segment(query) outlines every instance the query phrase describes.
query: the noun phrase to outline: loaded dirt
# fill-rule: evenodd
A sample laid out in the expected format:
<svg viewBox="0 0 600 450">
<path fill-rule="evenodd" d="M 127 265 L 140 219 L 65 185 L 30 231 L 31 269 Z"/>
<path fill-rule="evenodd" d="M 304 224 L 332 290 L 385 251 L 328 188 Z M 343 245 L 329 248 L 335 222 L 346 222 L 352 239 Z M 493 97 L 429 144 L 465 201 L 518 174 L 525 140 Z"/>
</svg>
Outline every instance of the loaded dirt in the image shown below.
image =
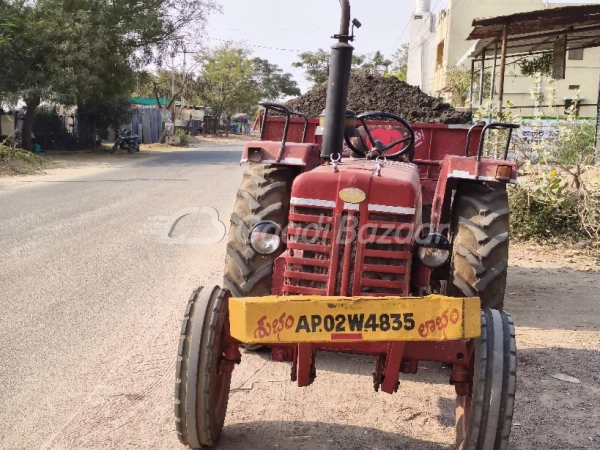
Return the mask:
<svg viewBox="0 0 600 450">
<path fill-rule="evenodd" d="M 394 77 L 387 77 L 362 73 L 357 73 L 352 75 L 349 88 L 348 108 L 360 114 L 369 111 L 382 111 L 394 113 L 411 122 L 418 122 L 452 124 L 463 124 L 472 121 L 470 112 L 457 111 L 452 106 L 422 92 L 420 88 L 413 86 Z M 286 103 L 287 107 L 293 110 L 305 113 L 312 117 L 319 117 L 325 108 L 327 91 L 327 83 L 314 86 L 308 93 Z"/>
</svg>

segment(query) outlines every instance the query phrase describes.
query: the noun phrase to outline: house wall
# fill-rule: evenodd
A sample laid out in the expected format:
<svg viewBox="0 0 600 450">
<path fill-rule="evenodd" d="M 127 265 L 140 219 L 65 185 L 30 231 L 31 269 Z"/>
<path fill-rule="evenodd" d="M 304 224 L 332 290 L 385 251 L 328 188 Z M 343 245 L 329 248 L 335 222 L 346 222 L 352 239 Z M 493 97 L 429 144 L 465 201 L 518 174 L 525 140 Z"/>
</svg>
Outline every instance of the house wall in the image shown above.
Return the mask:
<svg viewBox="0 0 600 450">
<path fill-rule="evenodd" d="M 435 57 L 435 41 L 431 36 L 435 36 L 436 20 L 436 16 L 427 10 L 422 12 L 415 12 L 410 25 L 409 54 L 407 72 L 407 82 L 412 85 L 419 86 L 424 92 L 431 93 L 433 86 L 433 81 L 434 67 L 432 62 Z"/>
<path fill-rule="evenodd" d="M 437 31 L 426 36 L 429 42 L 435 42 L 435 47 L 424 65 L 431 69 L 427 71 L 420 71 L 416 57 L 411 58 L 409 53 L 409 83 L 423 86 L 430 95 L 452 97 L 446 85 L 446 74 L 448 69 L 455 66 L 470 49 L 476 41 L 466 41 L 473 28 L 472 23 L 474 18 L 505 15 L 545 8 L 544 0 L 448 0 L 448 8 L 437 15 Z M 600 48 L 584 49 L 583 60 L 567 60 L 566 79 L 555 81 L 554 85 L 557 91 L 557 103 L 564 103 L 565 99 L 573 97 L 577 91 L 571 87 L 578 86 L 582 98 L 580 110 L 580 115 L 584 117 L 595 117 L 596 109 L 595 105 L 598 101 L 598 89 L 600 73 Z M 534 101 L 530 93 L 534 83 L 531 77 L 522 76 L 517 65 L 509 63 L 515 59 L 509 57 L 505 80 L 505 99 L 522 108 L 517 108 L 517 112 L 523 116 L 532 116 Z M 411 33 L 410 49 L 422 46 L 421 35 Z M 581 3 L 557 3 L 550 1 L 548 7 L 574 6 Z M 548 102 L 547 83 L 542 88 L 542 93 L 546 95 L 542 100 L 542 105 Z M 443 43 L 443 55 L 441 59 L 435 54 Z M 463 62 L 465 68 L 470 69 L 471 63 L 470 59 Z M 492 60 L 486 62 L 487 71 L 491 70 Z M 493 56 L 494 48 L 488 50 L 488 56 Z M 420 77 L 428 80 L 415 83 Z M 417 25 L 414 19 L 410 29 Z M 476 107 L 479 99 L 474 99 Z"/>
</svg>

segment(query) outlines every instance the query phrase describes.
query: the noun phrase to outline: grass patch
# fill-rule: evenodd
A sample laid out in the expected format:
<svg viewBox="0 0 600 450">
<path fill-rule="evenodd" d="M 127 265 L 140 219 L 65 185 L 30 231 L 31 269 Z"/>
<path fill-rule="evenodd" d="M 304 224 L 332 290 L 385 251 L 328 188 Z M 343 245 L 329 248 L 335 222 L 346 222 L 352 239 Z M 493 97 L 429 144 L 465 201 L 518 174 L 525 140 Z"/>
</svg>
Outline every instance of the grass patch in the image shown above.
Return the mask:
<svg viewBox="0 0 600 450">
<path fill-rule="evenodd" d="M 0 175 L 29 174 L 40 171 L 45 162 L 43 158 L 31 152 L 0 144 Z"/>
</svg>

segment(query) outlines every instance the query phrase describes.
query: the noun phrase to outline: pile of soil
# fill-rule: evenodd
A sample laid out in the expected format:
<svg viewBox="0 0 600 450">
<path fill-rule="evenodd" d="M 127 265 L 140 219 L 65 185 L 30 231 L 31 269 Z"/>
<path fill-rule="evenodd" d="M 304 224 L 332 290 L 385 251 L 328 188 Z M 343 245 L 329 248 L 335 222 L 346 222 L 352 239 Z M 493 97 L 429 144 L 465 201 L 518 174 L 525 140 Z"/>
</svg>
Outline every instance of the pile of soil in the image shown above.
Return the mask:
<svg viewBox="0 0 600 450">
<path fill-rule="evenodd" d="M 359 113 L 370 111 L 382 111 L 394 113 L 404 118 L 410 122 L 418 122 L 452 124 L 463 124 L 471 122 L 471 113 L 454 110 L 452 106 L 422 92 L 420 88 L 413 86 L 394 77 L 387 77 L 362 73 L 356 73 L 351 75 L 348 100 L 348 108 Z M 319 117 L 325 108 L 327 92 L 327 82 L 314 87 L 304 95 L 290 101 L 285 104 L 290 109 L 308 114 L 311 117 Z"/>
</svg>

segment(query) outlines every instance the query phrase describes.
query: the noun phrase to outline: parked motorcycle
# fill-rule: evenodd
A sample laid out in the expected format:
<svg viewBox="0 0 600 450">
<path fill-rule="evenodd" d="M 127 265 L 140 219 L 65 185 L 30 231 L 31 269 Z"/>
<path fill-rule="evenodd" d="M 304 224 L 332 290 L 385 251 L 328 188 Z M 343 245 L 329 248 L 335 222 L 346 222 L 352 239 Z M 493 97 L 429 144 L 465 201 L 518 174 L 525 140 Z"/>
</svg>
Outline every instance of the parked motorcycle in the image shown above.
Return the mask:
<svg viewBox="0 0 600 450">
<path fill-rule="evenodd" d="M 116 134 L 116 139 L 112 149 L 110 153 L 115 153 L 118 148 L 126 149 L 128 153 L 133 154 L 131 153 L 139 152 L 139 148 L 141 143 L 141 138 L 137 135 L 133 134 L 131 130 L 119 129 Z"/>
</svg>

